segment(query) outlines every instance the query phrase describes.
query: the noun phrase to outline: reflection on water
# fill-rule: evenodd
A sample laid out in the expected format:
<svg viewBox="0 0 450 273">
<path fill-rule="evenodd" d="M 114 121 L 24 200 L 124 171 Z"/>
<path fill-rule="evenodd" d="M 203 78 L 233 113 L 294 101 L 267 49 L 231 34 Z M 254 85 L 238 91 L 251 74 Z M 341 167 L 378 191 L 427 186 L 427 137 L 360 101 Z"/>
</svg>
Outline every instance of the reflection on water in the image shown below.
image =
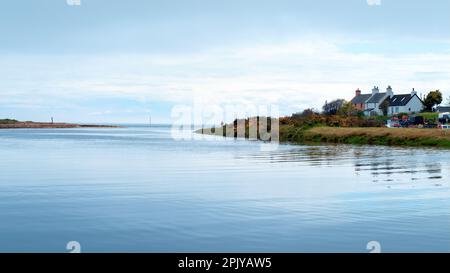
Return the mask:
<svg viewBox="0 0 450 273">
<path fill-rule="evenodd" d="M 330 167 L 348 164 L 353 164 L 356 176 L 366 172 L 371 175 L 373 182 L 385 181 L 386 182 L 401 181 L 408 182 L 420 180 L 441 180 L 445 178 L 442 175 L 442 166 L 441 162 L 432 160 L 437 157 L 445 157 L 450 151 L 443 150 L 403 148 L 395 147 L 367 146 L 337 145 L 321 145 L 317 146 L 286 146 L 275 152 L 251 154 L 245 156 L 237 155 L 237 159 L 241 158 L 261 160 L 267 160 L 273 163 L 293 162 L 315 166 L 326 166 Z"/>
<path fill-rule="evenodd" d="M 63 252 L 68 241 L 80 241 L 84 251 L 146 251 L 181 252 L 185 251 L 286 252 L 365 252 L 368 241 L 380 241 L 383 251 L 393 252 L 400 251 L 450 251 L 450 158 L 447 150 L 339 145 L 298 146 L 294 145 L 280 145 L 277 151 L 261 151 L 257 142 L 208 136 L 181 141 L 172 140 L 168 126 L 144 127 L 133 126 L 121 129 L 0 130 L 0 251 L 50 251 Z"/>
</svg>

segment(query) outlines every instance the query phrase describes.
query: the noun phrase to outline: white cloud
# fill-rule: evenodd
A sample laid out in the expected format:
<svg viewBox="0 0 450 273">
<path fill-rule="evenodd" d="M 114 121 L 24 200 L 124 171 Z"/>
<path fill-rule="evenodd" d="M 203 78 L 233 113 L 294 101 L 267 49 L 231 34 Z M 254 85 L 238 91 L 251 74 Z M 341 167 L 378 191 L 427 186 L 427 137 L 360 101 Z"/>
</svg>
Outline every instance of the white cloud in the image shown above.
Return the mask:
<svg viewBox="0 0 450 273">
<path fill-rule="evenodd" d="M 392 85 L 395 92 L 409 92 L 414 86 L 420 93 L 439 88 L 445 91 L 450 88 L 450 54 L 408 54 L 393 56 L 371 53 L 353 53 L 340 50 L 340 42 L 308 39 L 281 43 L 242 46 L 234 48 L 219 48 L 194 54 L 174 55 L 131 55 L 48 57 L 37 56 L 30 59 L 20 57 L 3 59 L 0 63 L 3 68 L 2 74 L 7 77 L 0 84 L 0 89 L 3 95 L 0 99 L 0 104 L 20 100 L 24 103 L 45 105 L 49 99 L 70 105 L 77 100 L 93 98 L 103 98 L 127 98 L 140 101 L 162 101 L 178 104 L 191 104 L 194 97 L 201 97 L 206 103 L 245 104 L 277 104 L 289 106 L 289 112 L 308 107 L 320 107 L 324 101 L 340 97 L 350 99 L 356 88 L 361 88 L 367 92 L 374 85 L 384 86 Z M 38 73 L 26 73 L 31 66 L 37 69 Z"/>
</svg>

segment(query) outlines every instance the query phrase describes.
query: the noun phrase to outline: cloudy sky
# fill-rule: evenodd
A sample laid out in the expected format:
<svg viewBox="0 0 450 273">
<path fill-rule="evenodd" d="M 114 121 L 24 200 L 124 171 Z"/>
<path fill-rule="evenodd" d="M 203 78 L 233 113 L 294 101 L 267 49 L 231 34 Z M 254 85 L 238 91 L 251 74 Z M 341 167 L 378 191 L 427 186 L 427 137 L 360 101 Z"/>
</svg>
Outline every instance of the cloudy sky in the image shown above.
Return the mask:
<svg viewBox="0 0 450 273">
<path fill-rule="evenodd" d="M 179 105 L 191 105 L 196 101 L 213 105 L 278 105 L 282 114 L 289 114 L 310 107 L 320 108 L 324 101 L 339 98 L 351 99 L 357 87 L 368 93 L 375 84 L 383 89 L 392 84 L 395 93 L 409 93 L 413 87 L 421 93 L 440 88 L 446 97 L 450 96 L 450 2 L 445 0 L 250 0 L 81 0 L 81 6 L 68 5 L 66 0 L 2 0 L 0 13 L 0 117 L 44 121 L 53 116 L 58 121 L 81 122 L 147 122 L 149 115 L 156 122 L 170 122 L 173 107 Z"/>
</svg>

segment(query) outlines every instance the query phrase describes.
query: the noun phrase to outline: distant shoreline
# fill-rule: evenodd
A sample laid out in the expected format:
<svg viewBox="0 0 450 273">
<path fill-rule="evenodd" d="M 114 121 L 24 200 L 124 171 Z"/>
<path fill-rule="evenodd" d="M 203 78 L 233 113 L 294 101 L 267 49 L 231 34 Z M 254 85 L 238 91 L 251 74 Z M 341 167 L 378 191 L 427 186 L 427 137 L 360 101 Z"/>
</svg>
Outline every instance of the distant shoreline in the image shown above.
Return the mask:
<svg viewBox="0 0 450 273">
<path fill-rule="evenodd" d="M 61 123 L 39 122 L 24 122 L 12 120 L 0 120 L 0 129 L 50 129 L 55 128 L 53 129 L 72 128 L 122 128 L 122 126 L 108 125 L 83 124 L 67 123 Z"/>
</svg>

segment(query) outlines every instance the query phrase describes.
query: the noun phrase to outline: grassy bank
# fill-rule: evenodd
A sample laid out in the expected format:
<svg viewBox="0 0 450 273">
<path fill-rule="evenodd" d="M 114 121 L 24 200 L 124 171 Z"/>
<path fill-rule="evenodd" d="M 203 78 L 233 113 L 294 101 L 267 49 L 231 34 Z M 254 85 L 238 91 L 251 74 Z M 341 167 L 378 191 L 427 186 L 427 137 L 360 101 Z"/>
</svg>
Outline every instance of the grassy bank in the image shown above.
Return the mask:
<svg viewBox="0 0 450 273">
<path fill-rule="evenodd" d="M 437 147 L 450 148 L 450 132 L 445 130 L 435 129 L 425 129 L 403 128 L 396 129 L 386 128 L 342 128 L 320 127 L 315 127 L 305 131 L 303 135 L 303 141 L 321 142 L 328 143 L 359 144 L 379 145 L 402 146 L 414 146 Z"/>
<path fill-rule="evenodd" d="M 375 127 L 334 127 L 318 125 L 309 125 L 301 126 L 290 124 L 280 124 L 280 131 L 279 138 L 281 142 L 301 144 L 310 143 L 325 143 L 346 144 L 369 145 L 403 146 L 420 147 L 431 147 L 450 148 L 450 131 L 438 129 L 393 128 Z M 213 129 L 203 129 L 196 132 L 199 133 L 215 135 L 219 135 L 227 137 L 249 137 L 248 132 L 248 126 L 244 134 L 238 135 L 233 125 L 228 125 L 221 128 Z"/>
<path fill-rule="evenodd" d="M 370 117 L 347 115 L 325 115 L 306 109 L 303 113 L 295 114 L 289 117 L 283 117 L 278 120 L 271 121 L 279 123 L 279 138 L 280 142 L 296 143 L 301 144 L 314 142 L 317 143 L 330 143 L 353 144 L 377 145 L 428 147 L 433 147 L 450 148 L 450 131 L 446 130 L 436 129 L 398 128 L 386 128 L 385 125 L 387 117 L 382 116 Z M 235 121 L 219 128 L 207 129 L 197 131 L 198 133 L 218 135 L 229 137 L 249 138 L 250 133 L 249 128 L 259 128 L 260 121 L 267 119 L 267 124 L 270 124 L 270 118 L 264 117 L 254 117 Z M 425 119 L 437 119 L 437 113 L 422 113 Z M 257 139 L 269 139 L 266 134 L 260 137 L 259 133 Z M 250 138 L 255 139 L 255 130 L 253 130 Z M 267 129 L 261 131 L 270 131 L 270 125 Z"/>
</svg>

